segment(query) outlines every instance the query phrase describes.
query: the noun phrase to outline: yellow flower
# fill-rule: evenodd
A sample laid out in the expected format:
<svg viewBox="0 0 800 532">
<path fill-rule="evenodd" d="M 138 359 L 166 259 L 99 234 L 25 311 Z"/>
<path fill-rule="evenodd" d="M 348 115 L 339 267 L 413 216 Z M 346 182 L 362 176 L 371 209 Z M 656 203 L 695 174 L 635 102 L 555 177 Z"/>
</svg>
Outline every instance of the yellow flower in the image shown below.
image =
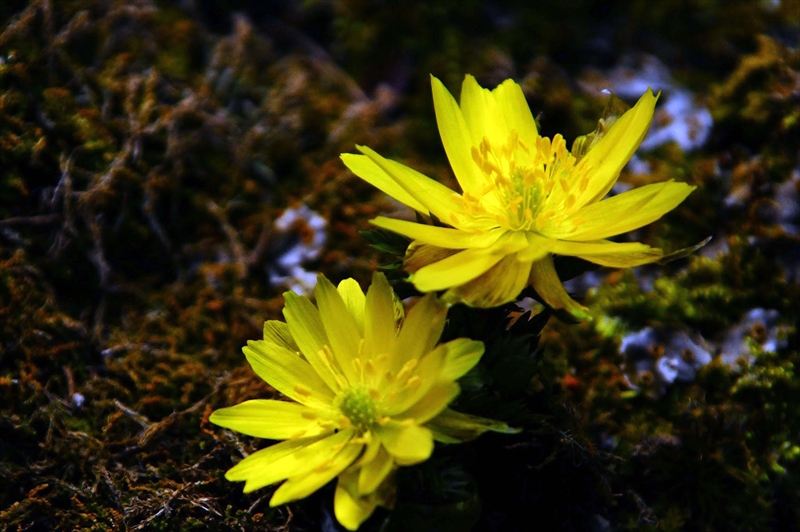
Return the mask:
<svg viewBox="0 0 800 532">
<path fill-rule="evenodd" d="M 440 134 L 447 156 L 463 193 L 457 193 L 406 166 L 384 158 L 367 147 L 357 146 L 362 155 L 342 154 L 343 163 L 358 176 L 422 214 L 436 218 L 452 227 L 440 227 L 381 217 L 371 223 L 413 239 L 404 261 L 412 283 L 422 292 L 445 290 L 443 298 L 448 303 L 459 302 L 478 307 L 494 307 L 514 300 L 526 285 L 531 285 L 549 305 L 587 319 L 587 310 L 571 299 L 560 282 L 553 265 L 552 255 L 575 256 L 606 267 L 631 267 L 662 260 L 662 251 L 640 243 L 615 243 L 607 239 L 653 222 L 682 202 L 695 187 L 673 181 L 651 184 L 603 200 L 643 139 L 651 123 L 657 98 L 649 89 L 632 109 L 623 114 L 581 159 L 569 152 L 561 135 L 541 137 L 520 86 L 508 79 L 492 91 L 481 88 L 471 75 L 464 79 L 459 106 L 438 78 L 432 77 L 433 100 Z"/>
<path fill-rule="evenodd" d="M 347 528 L 354 531 L 379 505 L 392 507 L 395 489 L 393 477 L 397 467 L 422 462 L 431 456 L 434 439 L 448 443 L 468 440 L 487 430 L 513 432 L 504 423 L 454 412 L 447 407 L 460 391 L 456 381 L 475 365 L 484 351 L 482 342 L 461 338 L 436 346 L 446 321 L 446 307 L 432 294 L 425 295 L 402 320 L 403 311 L 383 274 L 376 273 L 366 296 L 353 279 L 346 279 L 336 289 L 325 277 L 319 276 L 315 294 L 317 306 L 292 292 L 285 292 L 284 322 L 266 321 L 263 340 L 251 341 L 242 349 L 255 373 L 294 402 L 275 400 L 252 400 L 211 413 L 210 422 L 256 437 L 283 441 L 249 455 L 226 473 L 228 481 L 245 481 L 245 493 L 285 480 L 270 499 L 272 507 L 307 496 L 338 476 L 334 502 L 336 518 Z"/>
</svg>

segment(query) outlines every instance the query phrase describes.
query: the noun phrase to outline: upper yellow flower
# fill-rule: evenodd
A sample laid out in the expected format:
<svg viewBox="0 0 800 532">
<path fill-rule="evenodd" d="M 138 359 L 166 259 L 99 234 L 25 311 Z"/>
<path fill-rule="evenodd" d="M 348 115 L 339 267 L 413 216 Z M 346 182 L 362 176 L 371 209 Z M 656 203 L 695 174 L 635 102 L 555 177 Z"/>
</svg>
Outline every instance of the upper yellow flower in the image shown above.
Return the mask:
<svg viewBox="0 0 800 532">
<path fill-rule="evenodd" d="M 412 282 L 422 292 L 445 290 L 444 301 L 491 308 L 514 300 L 529 283 L 549 305 L 586 319 L 586 309 L 571 299 L 557 277 L 551 256 L 557 255 L 575 256 L 604 266 L 631 267 L 656 261 L 664 257 L 662 251 L 640 243 L 616 243 L 606 239 L 653 222 L 682 202 L 695 187 L 670 181 L 648 185 L 603 200 L 643 139 L 651 123 L 657 98 L 649 89 L 632 109 L 623 114 L 580 160 L 568 150 L 562 136 L 541 137 L 520 86 L 509 78 L 492 91 L 481 88 L 471 75 L 463 81 L 460 106 L 438 79 L 432 76 L 433 99 L 440 134 L 447 155 L 463 193 L 457 193 L 402 164 L 384 158 L 367 147 L 357 146 L 362 155 L 342 154 L 343 162 L 357 175 L 422 214 L 431 215 L 452 227 L 440 227 L 381 217 L 371 223 L 414 239 L 404 260 Z"/>
<path fill-rule="evenodd" d="M 461 338 L 436 346 L 445 323 L 446 309 L 432 293 L 421 299 L 402 321 L 403 312 L 383 274 L 376 273 L 366 296 L 353 279 L 346 279 L 336 288 L 324 277 L 320 275 L 315 292 L 318 309 L 308 299 L 286 291 L 284 314 L 286 322 L 266 321 L 263 340 L 250 341 L 243 351 L 256 374 L 294 402 L 274 400 L 252 400 L 211 413 L 210 422 L 256 437 L 284 441 L 249 455 L 226 473 L 227 480 L 245 481 L 245 493 L 284 480 L 269 502 L 274 506 L 307 496 L 338 476 L 334 504 L 337 520 L 353 531 L 380 505 L 392 507 L 395 489 L 393 478 L 396 467 L 425 461 L 432 453 L 434 439 L 448 443 L 463 441 L 488 430 L 512 432 L 505 424 L 455 412 L 446 407 L 461 391 L 456 381 L 475 365 L 485 349 L 481 342 Z"/>
</svg>

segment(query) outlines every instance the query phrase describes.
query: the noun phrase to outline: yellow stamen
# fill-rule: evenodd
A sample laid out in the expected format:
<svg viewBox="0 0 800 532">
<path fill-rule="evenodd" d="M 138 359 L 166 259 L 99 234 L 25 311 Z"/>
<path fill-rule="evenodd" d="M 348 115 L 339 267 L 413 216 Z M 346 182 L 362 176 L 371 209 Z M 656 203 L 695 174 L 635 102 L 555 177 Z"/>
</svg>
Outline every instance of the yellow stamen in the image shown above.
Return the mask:
<svg viewBox="0 0 800 532">
<path fill-rule="evenodd" d="M 313 393 L 309 388 L 301 384 L 297 384 L 294 388 L 295 393 L 304 397 L 311 397 Z"/>
<path fill-rule="evenodd" d="M 417 375 L 413 375 L 415 376 L 410 377 L 406 383 L 406 387 L 414 388 L 420 385 L 421 381 L 421 378 Z"/>
</svg>

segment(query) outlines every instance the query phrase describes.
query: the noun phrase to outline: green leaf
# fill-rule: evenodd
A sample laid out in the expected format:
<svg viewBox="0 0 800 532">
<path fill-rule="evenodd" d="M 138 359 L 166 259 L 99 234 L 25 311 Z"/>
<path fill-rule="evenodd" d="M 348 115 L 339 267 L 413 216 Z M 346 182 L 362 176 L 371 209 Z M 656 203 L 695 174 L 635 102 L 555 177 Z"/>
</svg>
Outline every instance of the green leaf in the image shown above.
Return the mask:
<svg viewBox="0 0 800 532">
<path fill-rule="evenodd" d="M 400 256 L 404 256 L 407 248 L 411 242 L 411 240 L 399 234 L 380 229 L 373 229 L 375 230 L 360 231 L 361 236 L 367 240 L 371 246 L 381 251 Z"/>
</svg>

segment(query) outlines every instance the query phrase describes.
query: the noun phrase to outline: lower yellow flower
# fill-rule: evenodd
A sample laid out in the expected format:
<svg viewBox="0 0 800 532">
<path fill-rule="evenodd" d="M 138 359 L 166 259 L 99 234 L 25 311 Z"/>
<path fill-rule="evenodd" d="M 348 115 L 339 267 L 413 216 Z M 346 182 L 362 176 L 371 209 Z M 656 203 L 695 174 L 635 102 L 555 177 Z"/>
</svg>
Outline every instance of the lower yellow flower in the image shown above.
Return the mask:
<svg viewBox="0 0 800 532">
<path fill-rule="evenodd" d="M 462 190 L 460 194 L 399 163 L 386 159 L 367 147 L 357 146 L 361 154 L 342 154 L 342 160 L 352 172 L 413 209 L 451 226 L 441 227 L 379 217 L 371 223 L 413 239 L 404 263 L 412 282 L 422 292 L 445 290 L 443 298 L 448 303 L 460 302 L 477 307 L 494 307 L 514 300 L 526 285 L 532 286 L 551 307 L 568 311 L 579 318 L 588 318 L 587 310 L 571 299 L 555 274 L 553 255 L 575 256 L 606 267 L 631 267 L 662 260 L 664 252 L 640 243 L 617 243 L 607 239 L 653 222 L 682 202 L 695 187 L 673 181 L 652 184 L 604 199 L 643 139 L 651 123 L 657 98 L 649 89 L 632 109 L 621 115 L 601 137 L 576 145 L 570 153 L 562 136 L 541 137 L 520 86 L 508 79 L 491 91 L 480 87 L 472 76 L 465 77 L 459 105 L 440 81 L 432 76 L 433 98 L 437 121 L 444 148 Z"/>
<path fill-rule="evenodd" d="M 349 530 L 355 530 L 379 505 L 392 507 L 395 493 L 394 476 L 397 467 L 419 463 L 431 457 L 434 439 L 450 444 L 471 439 L 488 430 L 514 432 L 503 423 L 455 412 L 446 407 L 461 391 L 455 381 L 472 368 L 483 354 L 483 343 L 463 338 L 437 345 L 446 320 L 446 308 L 432 293 L 422 298 L 403 320 L 403 311 L 383 274 L 376 273 L 366 296 L 352 278 L 335 287 L 323 276 L 319 276 L 315 291 L 316 307 L 307 299 L 290 292 L 285 293 L 284 322 L 269 321 L 264 324 L 264 340 L 250 341 L 243 351 L 254 372 L 293 402 L 274 400 L 252 400 L 211 413 L 210 422 L 256 437 L 284 441 L 249 455 L 226 473 L 228 481 L 245 481 L 245 493 L 285 480 L 270 499 L 272 507 L 307 496 L 338 476 L 334 505 L 337 520 Z"/>
</svg>

